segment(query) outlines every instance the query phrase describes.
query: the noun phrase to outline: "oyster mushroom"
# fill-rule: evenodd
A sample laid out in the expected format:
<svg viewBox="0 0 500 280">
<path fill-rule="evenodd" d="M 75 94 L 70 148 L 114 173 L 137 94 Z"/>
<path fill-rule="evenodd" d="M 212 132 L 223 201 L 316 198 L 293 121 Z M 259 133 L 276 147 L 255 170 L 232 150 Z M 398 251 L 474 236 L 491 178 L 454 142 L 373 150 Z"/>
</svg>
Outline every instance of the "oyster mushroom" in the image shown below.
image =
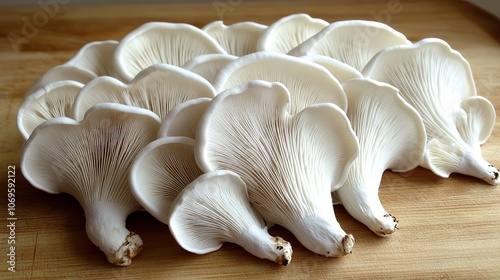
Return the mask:
<svg viewBox="0 0 500 280">
<path fill-rule="evenodd" d="M 116 76 L 115 72 L 112 65 L 112 59 L 114 50 L 118 42 L 113 40 L 109 40 L 105 41 L 97 41 L 89 43 L 82 47 L 77 54 L 64 64 L 51 68 L 42 75 L 30 86 L 25 95 L 27 96 L 53 82 L 67 80 L 79 82 L 85 84 L 96 77 L 105 75 Z"/>
<path fill-rule="evenodd" d="M 82 84 L 85 84 L 98 76 L 87 70 L 71 65 L 66 65 L 62 64 L 64 65 L 59 65 L 48 70 L 39 77 L 30 87 L 25 94 L 25 98 L 35 92 L 40 90 L 50 84 L 50 83 L 62 81 L 71 81 L 78 82 Z"/>
<path fill-rule="evenodd" d="M 373 21 L 357 20 L 347 20 L 332 23 L 310 38 L 288 52 L 289 55 L 299 56 L 310 55 L 324 55 L 338 60 L 352 66 L 360 72 L 363 68 L 373 56 L 386 47 L 398 45 L 407 45 L 411 43 L 403 34 L 383 23 Z"/>
<path fill-rule="evenodd" d="M 359 155 L 354 161 L 351 167 L 346 181 L 336 192 L 337 197 L 351 215 L 364 224 L 379 236 L 385 237 L 396 231 L 398 222 L 395 217 L 388 213 L 384 208 L 379 198 L 378 191 L 384 170 L 390 169 L 395 172 L 405 172 L 415 168 L 420 164 L 425 149 L 426 137 L 425 129 L 420 115 L 406 102 L 400 97 L 396 88 L 387 84 L 364 78 L 350 80 L 343 84 L 348 100 L 348 109 L 346 113 L 358 138 L 360 149 Z"/>
<path fill-rule="evenodd" d="M 179 245 L 188 251 L 199 254 L 205 254 L 218 250 L 226 241 L 237 244 L 253 255 L 263 259 L 270 260 L 285 266 L 290 263 L 293 251 L 290 243 L 279 237 L 273 237 L 268 232 L 264 220 L 252 207 L 248 200 L 245 183 L 235 173 L 224 170 L 205 173 L 183 189 L 172 205 L 169 223 L 170 230 Z"/>
<path fill-rule="evenodd" d="M 114 52 L 118 44 L 118 41 L 112 40 L 105 41 L 97 41 L 89 43 L 82 47 L 78 53 L 64 65 L 72 65 L 89 71 L 97 76 L 112 76 L 116 78 L 117 74 L 114 68 L 114 64 L 113 59 Z"/>
<path fill-rule="evenodd" d="M 142 70 L 154 64 L 171 64 L 180 67 L 195 56 L 214 53 L 226 53 L 222 47 L 210 36 L 200 29 L 188 24 L 180 23 L 154 22 L 150 22 L 142 25 L 128 34 L 121 40 L 116 49 L 114 55 L 114 60 L 116 69 L 121 78 L 127 81 L 131 80 Z"/>
<path fill-rule="evenodd" d="M 226 54 L 207 54 L 194 57 L 181 67 L 197 74 L 201 76 L 211 83 L 212 83 L 218 71 L 225 65 L 231 61 L 237 59 L 238 57 L 232 55 Z"/>
<path fill-rule="evenodd" d="M 457 129 L 464 141 L 474 150 L 476 154 L 481 154 L 481 145 L 485 143 L 491 134 L 495 124 L 496 115 L 495 110 L 491 102 L 487 99 L 481 96 L 473 96 L 464 99 L 460 105 L 461 110 L 458 111 L 455 117 L 455 121 Z"/>
<path fill-rule="evenodd" d="M 78 120 L 82 119 L 86 111 L 95 104 L 108 102 L 117 103 L 148 109 L 155 113 L 163 119 L 172 108 L 185 101 L 196 98 L 205 97 L 213 97 L 215 92 L 211 84 L 200 76 L 189 71 L 176 66 L 164 64 L 157 64 L 149 67 L 143 70 L 129 83 L 125 84 L 114 78 L 106 76 L 96 78 L 83 87 L 76 97 L 73 106 L 73 117 Z"/>
<path fill-rule="evenodd" d="M 263 32 L 266 30 L 267 26 L 253 22 L 240 22 L 227 26 L 221 21 L 214 21 L 203 27 L 202 30 L 206 32 L 218 42 L 227 53 L 236 56 L 243 56 L 257 51 L 257 42 Z"/>
<path fill-rule="evenodd" d="M 293 14 L 282 18 L 270 25 L 261 35 L 257 43 L 257 51 L 270 51 L 285 54 L 321 30 L 329 25 L 329 23 L 321 19 L 313 18 L 306 14 L 300 13 L 298 14 Z"/>
<path fill-rule="evenodd" d="M 457 116 L 467 116 L 467 112 L 460 107 L 466 99 L 476 96 L 476 91 L 470 66 L 463 56 L 448 45 L 444 40 L 428 38 L 411 45 L 396 46 L 387 48 L 376 55 L 365 68 L 362 72 L 364 76 L 391 84 L 398 88 L 402 97 L 421 114 L 427 132 L 427 146 L 423 161 L 421 165 L 431 170 L 439 176 L 446 178 L 452 173 L 459 173 L 479 178 L 493 185 L 500 184 L 499 170 L 485 160 L 478 151 L 478 147 L 471 147 L 462 137 L 466 138 L 464 132 L 464 128 L 457 128 Z M 489 112 L 482 116 L 478 114 L 473 114 L 469 117 L 471 122 L 484 122 L 478 127 L 484 127 L 486 131 L 490 131 L 494 112 L 484 101 L 474 103 Z M 480 143 L 485 141 L 489 132 L 477 135 Z M 478 112 L 469 108 L 464 105 L 467 111 Z"/>
<path fill-rule="evenodd" d="M 134 257 L 141 251 L 143 242 L 137 234 L 128 230 L 125 225 L 125 220 L 131 212 L 141 209 L 140 205 L 135 199 L 130 189 L 128 177 L 132 161 L 140 149 L 155 139 L 160 123 L 159 117 L 147 110 L 119 104 L 97 104 L 88 111 L 82 123 L 66 117 L 54 118 L 43 123 L 36 128 L 23 147 L 20 163 L 23 175 L 34 187 L 49 193 L 68 193 L 77 199 L 84 210 L 86 219 L 86 232 L 91 241 L 104 252 L 109 262 L 121 266 L 128 266 Z"/>
<path fill-rule="evenodd" d="M 189 100 L 178 105 L 171 110 L 169 112 L 163 121 L 158 133 L 158 138 L 170 136 L 182 136 L 189 137 L 196 140 L 196 132 L 199 121 L 206 108 L 210 103 L 212 99 L 210 98 L 197 98 Z"/>
<path fill-rule="evenodd" d="M 307 55 L 299 58 L 311 61 L 326 68 L 341 84 L 351 79 L 362 78 L 361 72 L 357 70 L 353 67 L 336 59 L 327 56 L 321 55 Z"/>
<path fill-rule="evenodd" d="M 17 117 L 17 126 L 20 133 L 25 140 L 29 137 L 34 129 L 40 124 L 50 119 L 63 116 L 70 117 L 72 105 L 77 94 L 84 84 L 74 81 L 56 81 L 48 84 L 42 88 L 25 97 L 21 105 L 18 110 Z"/>
<path fill-rule="evenodd" d="M 157 140 L 150 143 L 139 152 L 133 162 L 130 173 L 130 182 L 132 193 L 139 203 L 152 215 L 161 222 L 167 224 L 172 203 L 182 190 L 199 176 L 203 173 L 197 165 L 194 156 L 194 140 L 187 137 L 165 137 Z"/>
<path fill-rule="evenodd" d="M 305 247 L 316 253 L 327 256 L 341 256 L 351 252 L 354 241 L 352 235 L 345 233 L 336 220 L 330 194 L 332 187 L 343 183 L 347 175 L 347 171 L 359 150 L 357 140 L 345 114 L 338 106 L 330 103 L 314 104 L 294 115 L 289 113 L 289 93 L 282 84 L 262 81 L 253 81 L 242 85 L 228 89 L 215 97 L 205 111 L 198 126 L 195 155 L 198 164 L 204 172 L 219 170 L 230 170 L 239 175 L 247 185 L 250 201 L 268 223 L 281 225 L 290 230 Z"/>
<path fill-rule="evenodd" d="M 267 52 L 257 52 L 239 58 L 228 63 L 220 69 L 215 78 L 213 84 L 216 91 L 217 92 L 255 80 L 262 80 L 270 82 L 278 82 L 283 84 L 287 88 L 290 93 L 290 113 L 295 114 L 310 105 L 318 103 L 333 103 L 345 110 L 347 105 L 345 94 L 338 80 L 334 77 L 324 67 L 320 66 L 313 62 L 299 58 L 277 53 Z"/>
</svg>

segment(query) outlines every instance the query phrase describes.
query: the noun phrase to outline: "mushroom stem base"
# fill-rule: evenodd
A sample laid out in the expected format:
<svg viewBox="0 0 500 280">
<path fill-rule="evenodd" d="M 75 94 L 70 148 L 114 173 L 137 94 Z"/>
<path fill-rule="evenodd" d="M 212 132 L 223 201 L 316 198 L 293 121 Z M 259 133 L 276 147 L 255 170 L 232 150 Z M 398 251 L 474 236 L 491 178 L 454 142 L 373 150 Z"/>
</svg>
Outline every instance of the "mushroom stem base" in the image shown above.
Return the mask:
<svg viewBox="0 0 500 280">
<path fill-rule="evenodd" d="M 125 222 L 130 211 L 125 206 L 114 203 L 100 202 L 95 202 L 85 207 L 84 206 L 86 219 L 86 232 L 92 242 L 104 252 L 109 262 L 118 266 L 127 266 L 131 264 L 133 258 L 141 252 L 143 244 L 142 239 L 136 234 L 126 229 Z"/>
<path fill-rule="evenodd" d="M 336 220 L 334 214 L 331 219 L 327 219 L 313 215 L 304 217 L 285 227 L 290 230 L 302 245 L 311 251 L 327 257 L 340 257 L 351 253 L 355 240 L 353 236 L 345 233 Z"/>
<path fill-rule="evenodd" d="M 293 250 L 292 249 L 291 244 L 280 237 L 273 237 L 268 233 L 266 228 L 251 227 L 240 236 L 236 243 L 243 247 L 247 251 L 260 258 L 270 260 L 282 265 L 287 266 L 291 262 Z"/>
<path fill-rule="evenodd" d="M 475 177 L 483 180 L 488 183 L 492 185 L 496 185 L 500 184 L 500 170 L 495 167 L 486 161 L 480 154 L 471 152 L 466 152 L 463 156 L 460 164 L 458 168 L 459 173 Z"/>
</svg>

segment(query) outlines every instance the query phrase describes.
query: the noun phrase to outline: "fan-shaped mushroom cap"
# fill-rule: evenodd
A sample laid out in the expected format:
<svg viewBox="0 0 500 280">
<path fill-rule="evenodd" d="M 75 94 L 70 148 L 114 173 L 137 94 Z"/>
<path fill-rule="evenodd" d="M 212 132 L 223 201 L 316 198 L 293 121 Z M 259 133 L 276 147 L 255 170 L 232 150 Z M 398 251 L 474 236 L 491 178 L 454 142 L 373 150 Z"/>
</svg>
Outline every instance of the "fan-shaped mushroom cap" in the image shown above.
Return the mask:
<svg viewBox="0 0 500 280">
<path fill-rule="evenodd" d="M 253 22 L 240 22 L 227 26 L 221 21 L 214 21 L 201 28 L 217 41 L 227 53 L 236 56 L 243 56 L 257 51 L 256 46 L 258 40 L 263 32 L 266 30 L 267 26 Z"/>
<path fill-rule="evenodd" d="M 326 68 L 339 82 L 341 84 L 351 79 L 362 78 L 361 72 L 357 70 L 353 67 L 336 59 L 322 55 L 307 55 L 299 58 L 308 60 L 313 62 Z"/>
<path fill-rule="evenodd" d="M 80 120 L 88 109 L 96 104 L 109 102 L 130 105 L 151 110 L 163 119 L 172 108 L 181 103 L 191 99 L 203 97 L 214 97 L 215 91 L 210 83 L 201 77 L 189 71 L 176 66 L 164 64 L 158 64 L 149 67 L 141 71 L 129 84 L 125 84 L 114 78 L 105 76 L 96 78 L 83 87 L 74 101 L 73 110 L 73 115 L 75 119 Z"/>
<path fill-rule="evenodd" d="M 196 132 L 200 118 L 211 101 L 211 98 L 195 98 L 182 103 L 172 109 L 165 118 L 158 132 L 158 138 L 170 136 L 182 136 L 189 137 L 196 140 Z"/>
<path fill-rule="evenodd" d="M 59 81 L 48 84 L 37 91 L 25 97 L 18 111 L 17 118 L 17 122 L 18 130 L 25 140 L 29 137 L 33 130 L 40 124 L 50 119 L 63 116 L 70 117 L 72 105 L 78 92 L 84 85 L 75 81 Z"/>
<path fill-rule="evenodd" d="M 182 189 L 188 185 L 203 173 L 197 165 L 194 156 L 194 140 L 186 137 L 165 137 L 154 141 L 147 145 L 138 153 L 132 165 L 130 176 L 131 190 L 138 202 L 151 214 L 163 223 L 168 224 L 168 221 L 171 205 Z"/>
<path fill-rule="evenodd" d="M 447 177 L 453 172 L 474 176 L 494 185 L 500 182 L 498 169 L 488 163 L 463 140 L 456 126 L 456 118 L 461 110 L 460 106 L 463 100 L 476 95 L 473 77 L 469 64 L 460 53 L 454 50 L 445 42 L 439 39 L 429 38 L 411 45 L 389 47 L 378 53 L 363 70 L 363 75 L 393 85 L 399 89 L 401 96 L 421 114 L 426 130 L 428 143 L 422 166 L 430 169 L 436 174 L 442 177 Z M 492 122 L 489 116 L 485 123 Z"/>
<path fill-rule="evenodd" d="M 26 97 L 54 82 L 63 81 L 73 81 L 85 84 L 98 76 L 87 70 L 78 67 L 73 65 L 59 65 L 50 69 L 40 76 L 30 87 L 25 93 L 25 97 Z"/>
<path fill-rule="evenodd" d="M 310 38 L 290 51 L 288 54 L 296 56 L 313 55 L 323 55 L 331 57 L 352 66 L 360 72 L 363 68 L 374 55 L 385 48 L 390 46 L 411 44 L 402 33 L 398 32 L 389 26 L 383 23 L 373 21 L 357 20 L 348 20 L 344 21 L 339 21 L 332 23 Z"/>
<path fill-rule="evenodd" d="M 251 206 L 247 196 L 246 185 L 235 173 L 229 171 L 221 170 L 207 173 L 202 175 L 186 187 L 182 191 L 173 203 L 169 223 L 169 227 L 176 240 L 184 249 L 197 254 L 205 254 L 218 250 L 224 242 L 231 242 L 239 245 L 252 254 L 260 258 L 271 260 L 283 265 L 287 265 L 291 262 L 292 252 L 291 244 L 280 237 L 272 237 L 267 231 L 264 220 Z"/>
<path fill-rule="evenodd" d="M 216 170 L 230 170 L 240 175 L 247 185 L 250 201 L 269 223 L 282 225 L 290 230 L 304 246 L 314 252 L 328 256 L 340 256 L 350 252 L 355 239 L 345 233 L 335 219 L 330 192 L 332 187 L 343 183 L 347 175 L 347 171 L 358 152 L 358 143 L 345 114 L 339 107 L 331 103 L 315 104 L 294 115 L 289 114 L 289 93 L 282 84 L 262 81 L 255 81 L 226 90 L 215 97 L 205 111 L 198 126 L 195 155 L 199 166 L 205 172 Z"/>
<path fill-rule="evenodd" d="M 82 47 L 78 53 L 75 56 L 65 63 L 52 68 L 47 71 L 36 80 L 25 93 L 26 96 L 31 94 L 40 89 L 53 82 L 67 80 L 79 82 L 85 84 L 96 77 L 104 75 L 116 76 L 113 66 L 112 58 L 114 50 L 118 43 L 117 41 L 111 40 L 106 41 L 98 41 L 89 43 Z"/>
<path fill-rule="evenodd" d="M 474 152 L 481 154 L 481 150 L 480 145 L 484 144 L 490 136 L 495 124 L 496 115 L 494 107 L 489 100 L 481 96 L 474 96 L 463 99 L 459 107 L 463 110 L 459 110 L 455 119 L 457 129 L 464 141 L 476 151 Z"/>
<path fill-rule="evenodd" d="M 194 57 L 181 67 L 197 74 L 201 76 L 212 84 L 217 73 L 223 66 L 239 57 L 227 54 L 207 54 Z"/>
<path fill-rule="evenodd" d="M 216 91 L 217 92 L 255 80 L 261 80 L 282 83 L 289 90 L 291 99 L 290 113 L 295 114 L 310 105 L 318 103 L 333 103 L 345 110 L 347 105 L 345 94 L 338 80 L 329 73 L 325 68 L 306 60 L 277 53 L 265 52 L 257 52 L 237 59 L 230 62 L 220 69 L 215 78 L 213 84 Z"/>
<path fill-rule="evenodd" d="M 54 118 L 43 123 L 37 127 L 23 147 L 20 164 L 24 177 L 35 187 L 49 193 L 68 193 L 78 200 L 85 212 L 87 234 L 92 242 L 104 252 L 111 263 L 122 266 L 129 265 L 133 257 L 139 253 L 142 247 L 142 241 L 138 235 L 125 229 L 125 221 L 128 214 L 141 208 L 131 192 L 128 177 L 132 161 L 140 149 L 155 139 L 160 123 L 159 117 L 147 110 L 124 105 L 107 103 L 97 105 L 88 111 L 83 121 L 79 122 L 65 117 Z"/>
<path fill-rule="evenodd" d="M 131 80 L 142 70 L 152 65 L 161 63 L 170 64 L 177 66 L 181 66 L 194 57 L 202 54 L 219 53 L 225 53 L 224 49 L 211 37 L 206 33 L 192 25 L 181 23 L 151 22 L 142 25 L 124 37 L 118 45 L 115 51 L 114 59 L 117 71 L 121 78 L 127 81 Z"/>
<path fill-rule="evenodd" d="M 321 19 L 313 18 L 306 14 L 294 14 L 284 17 L 270 25 L 262 34 L 257 43 L 257 51 L 270 51 L 285 54 L 297 46 L 329 25 L 329 23 Z"/>
<path fill-rule="evenodd" d="M 64 64 L 68 65 L 72 65 L 89 71 L 97 76 L 111 76 L 116 77 L 116 72 L 114 68 L 114 64 L 113 59 L 114 52 L 118 44 L 118 41 L 112 40 L 108 40 L 106 41 L 97 41 L 89 43 L 82 47 L 78 53 L 71 59 Z"/>
<path fill-rule="evenodd" d="M 348 81 L 342 85 L 348 98 L 348 109 L 346 113 L 359 140 L 360 150 L 359 156 L 355 159 L 351 167 L 346 181 L 337 192 L 338 198 L 350 214 L 368 227 L 379 236 L 386 236 L 393 233 L 397 228 L 397 220 L 384 209 L 379 198 L 378 191 L 383 172 L 387 169 L 398 172 L 408 171 L 418 166 L 422 159 L 425 150 L 426 136 L 424 125 L 420 116 L 415 109 L 400 97 L 397 89 L 392 86 L 369 79 L 363 78 Z"/>
</svg>

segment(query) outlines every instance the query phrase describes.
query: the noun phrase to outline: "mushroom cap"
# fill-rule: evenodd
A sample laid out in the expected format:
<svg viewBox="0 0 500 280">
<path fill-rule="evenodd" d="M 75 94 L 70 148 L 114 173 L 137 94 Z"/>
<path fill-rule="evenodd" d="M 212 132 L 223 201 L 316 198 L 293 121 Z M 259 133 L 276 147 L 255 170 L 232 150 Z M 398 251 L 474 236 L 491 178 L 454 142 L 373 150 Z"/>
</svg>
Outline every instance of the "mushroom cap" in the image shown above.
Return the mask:
<svg viewBox="0 0 500 280">
<path fill-rule="evenodd" d="M 148 110 L 119 104 L 104 103 L 98 104 L 88 110 L 83 121 L 79 122 L 66 117 L 60 117 L 49 120 L 38 126 L 33 132 L 31 137 L 25 142 L 21 155 L 21 170 L 28 181 L 35 187 L 49 193 L 56 193 L 65 192 L 75 197 L 83 207 L 97 201 L 118 203 L 126 206 L 129 211 L 138 210 L 139 205 L 132 195 L 128 180 L 131 162 L 140 149 L 156 138 L 157 131 L 160 125 L 160 120 L 156 115 Z"/>
<path fill-rule="evenodd" d="M 426 129 L 427 137 L 427 145 L 422 166 L 431 170 L 437 175 L 446 178 L 452 173 L 455 172 L 480 178 L 493 185 L 500 184 L 498 169 L 484 160 L 479 152 L 479 143 L 472 147 L 463 127 L 457 127 L 461 115 L 465 118 L 466 113 L 460 106 L 465 99 L 477 96 L 470 65 L 460 53 L 454 50 L 443 40 L 432 38 L 428 38 L 411 45 L 389 47 L 380 52 L 370 61 L 362 72 L 364 76 L 394 85 L 399 89 L 402 97 L 420 113 Z M 492 118 L 488 117 L 485 121 L 485 128 L 489 126 Z M 481 142 L 479 134 L 475 141 Z M 485 110 L 491 112 L 485 115 L 492 114 L 491 108 Z M 479 131 L 483 128 L 474 128 L 473 130 Z M 484 136 L 488 135 L 488 127 Z"/>
<path fill-rule="evenodd" d="M 398 45 L 406 45 L 411 43 L 403 34 L 383 23 L 373 21 L 359 20 L 346 20 L 332 23 L 310 38 L 294 48 L 287 54 L 296 56 L 313 55 L 323 55 L 331 57 L 352 66 L 360 72 L 371 58 L 380 51 L 387 47 Z"/>
<path fill-rule="evenodd" d="M 226 89 L 237 86 L 255 80 L 259 80 L 282 83 L 289 90 L 291 99 L 290 98 L 291 105 L 290 110 L 293 115 L 310 105 L 318 103 L 332 103 L 338 105 L 341 109 L 346 109 L 347 105 L 345 94 L 338 80 L 329 73 L 325 68 L 314 63 L 303 59 L 282 54 L 269 52 L 257 52 L 239 58 L 228 63 L 220 69 L 215 78 L 213 84 L 216 92 L 220 92 Z"/>
<path fill-rule="evenodd" d="M 480 96 L 472 96 L 461 100 L 459 118 L 455 121 L 458 130 L 464 141 L 470 146 L 477 149 L 480 153 L 480 145 L 484 144 L 490 136 L 494 128 L 496 117 L 496 113 L 493 105 L 487 98 Z"/>
<path fill-rule="evenodd" d="M 59 65 L 48 70 L 37 79 L 30 87 L 25 93 L 25 97 L 43 88 L 49 84 L 54 82 L 61 81 L 65 81 L 65 80 L 78 82 L 84 84 L 85 84 L 98 76 L 88 70 L 78 67 L 74 65 L 66 65 L 62 64 L 64 65 Z"/>
<path fill-rule="evenodd" d="M 266 30 L 267 26 L 253 22 L 239 22 L 228 26 L 219 20 L 209 23 L 201 29 L 206 32 L 218 42 L 227 53 L 236 56 L 241 56 L 252 53 L 257 51 L 257 42 L 263 32 Z"/>
<path fill-rule="evenodd" d="M 67 192 L 78 200 L 85 212 L 87 234 L 90 240 L 104 252 L 109 262 L 121 266 L 128 266 L 134 257 L 141 252 L 143 242 L 139 236 L 126 228 L 125 221 L 129 213 L 140 209 L 140 205 L 135 199 L 130 189 L 128 178 L 132 161 L 140 149 L 155 138 L 160 122 L 159 118 L 148 110 L 119 104 L 103 103 L 89 109 L 82 123 L 66 117 L 54 118 L 43 123 L 36 128 L 23 147 L 20 164 L 23 175 L 34 187 L 49 193 Z"/>
<path fill-rule="evenodd" d="M 437 117 L 429 112 L 440 112 L 444 118 L 450 119 L 465 98 L 477 95 L 471 69 L 466 59 L 458 52 L 452 49 L 448 43 L 440 39 L 434 38 L 428 38 L 411 45 L 404 45 L 389 47 L 378 53 L 363 69 L 362 74 L 366 77 L 391 84 L 398 88 L 402 97 L 414 107 L 423 116 L 429 139 L 437 136 L 441 132 L 434 132 L 428 122 Z M 448 120 L 443 123 L 453 122 Z"/>
<path fill-rule="evenodd" d="M 196 140 L 196 132 L 199 121 L 206 108 L 212 100 L 211 98 L 197 98 L 189 100 L 178 105 L 171 110 L 169 112 L 163 121 L 158 133 L 158 138 L 170 136 L 182 136 L 189 137 Z"/>
<path fill-rule="evenodd" d="M 427 150 L 423 164 L 439 176 L 448 177 L 450 171 L 456 167 L 448 166 L 452 162 L 456 162 L 452 165 L 458 165 L 460 156 L 444 154 L 460 150 L 464 151 L 470 148 L 461 138 L 455 124 L 455 119 L 461 103 L 466 97 L 477 96 L 470 66 L 460 53 L 454 50 L 444 40 L 432 38 L 426 38 L 412 45 L 405 45 L 389 47 L 378 53 L 366 66 L 362 72 L 365 77 L 388 83 L 398 88 L 402 97 L 420 113 L 426 129 L 428 145 Z M 436 139 L 440 144 L 431 140 Z M 447 169 L 447 172 L 439 171 Z"/>
<path fill-rule="evenodd" d="M 426 136 L 425 128 L 421 117 L 418 112 L 399 95 L 399 90 L 391 85 L 366 78 L 359 78 L 345 82 L 343 86 L 347 96 L 349 105 L 346 113 L 358 138 L 361 152 L 352 165 L 350 173 L 357 177 L 366 178 L 370 181 L 376 181 L 372 176 L 381 177 L 382 173 L 387 169 L 397 172 L 405 172 L 415 168 L 420 164 L 425 150 Z M 359 165 L 359 170 L 355 169 L 354 165 Z"/>
<path fill-rule="evenodd" d="M 225 54 L 207 54 L 205 55 L 200 55 L 194 57 L 183 65 L 182 68 L 186 69 L 197 74 L 201 76 L 211 83 L 212 83 L 218 71 L 225 65 L 231 61 L 237 59 L 238 57 L 233 55 Z"/>
<path fill-rule="evenodd" d="M 26 97 L 18 110 L 17 117 L 17 122 L 18 130 L 25 140 L 29 137 L 35 128 L 43 122 L 53 118 L 65 116 L 70 118 L 72 105 L 79 91 L 84 85 L 75 81 L 66 81 L 57 81 L 48 84 Z"/>
<path fill-rule="evenodd" d="M 251 206 L 248 201 L 245 183 L 234 172 L 223 170 L 203 174 L 182 190 L 172 205 L 169 223 L 169 228 L 176 241 L 185 249 L 196 254 L 204 254 L 218 250 L 225 241 L 235 243 L 243 233 L 252 227 L 257 226 L 265 229 L 265 222 Z"/>
<path fill-rule="evenodd" d="M 257 51 L 270 51 L 285 54 L 297 46 L 329 25 L 329 23 L 321 19 L 313 18 L 308 15 L 303 13 L 293 14 L 282 18 L 270 25 L 261 35 L 257 43 Z"/>
<path fill-rule="evenodd" d="M 351 166 L 347 179 L 343 185 L 337 190 L 336 195 L 349 213 L 355 218 L 367 226 L 378 235 L 384 237 L 396 232 L 398 221 L 383 208 L 378 192 L 383 173 L 387 168 L 399 172 L 409 171 L 419 165 L 423 157 L 426 144 L 426 135 L 423 122 L 416 110 L 400 97 L 396 88 L 390 85 L 366 78 L 348 80 L 343 84 L 348 100 L 348 109 L 346 113 L 358 138 L 360 147 L 360 153 Z"/>
<path fill-rule="evenodd" d="M 126 81 L 130 81 L 142 70 L 152 65 L 165 63 L 177 66 L 181 66 L 194 57 L 202 54 L 219 53 L 225 53 L 224 49 L 211 37 L 200 29 L 188 24 L 180 23 L 154 22 L 150 22 L 142 25 L 125 36 L 120 42 L 115 50 L 114 59 L 116 70 L 122 79 Z"/>
<path fill-rule="evenodd" d="M 172 108 L 181 103 L 194 98 L 207 97 L 211 98 L 215 95 L 215 91 L 210 83 L 198 75 L 189 71 L 173 65 L 161 64 L 157 64 L 142 70 L 128 85 L 114 78 L 106 76 L 96 78 L 83 87 L 74 101 L 73 110 L 73 115 L 75 119 L 80 120 L 88 109 L 96 104 L 110 102 L 134 106 L 151 110 L 163 119 Z"/>
<path fill-rule="evenodd" d="M 102 76 L 107 75 L 116 77 L 116 72 L 114 68 L 114 64 L 112 59 L 115 50 L 118 44 L 118 41 L 112 40 L 108 40 L 104 41 L 99 41 L 91 42 L 83 46 L 77 54 L 67 62 L 64 64 L 68 65 L 72 65 L 89 71 L 97 76 Z"/>
<path fill-rule="evenodd" d="M 130 181 L 132 193 L 139 203 L 151 214 L 163 223 L 168 224 L 169 215 L 172 204 L 175 199 L 184 188 L 202 174 L 196 163 L 194 156 L 194 140 L 186 137 L 165 137 L 154 141 L 143 148 L 137 155 L 132 165 L 130 173 Z"/>
<path fill-rule="evenodd" d="M 327 220 L 335 221 L 330 194 L 331 186 L 342 184 L 347 176 L 347 171 L 358 153 L 358 143 L 344 112 L 334 104 L 326 103 L 312 105 L 295 115 L 289 114 L 288 104 L 289 96 L 288 92 L 282 84 L 262 81 L 254 81 L 243 85 L 226 90 L 215 97 L 205 111 L 198 126 L 195 156 L 198 164 L 203 171 L 230 170 L 240 175 L 247 185 L 251 202 L 263 216 L 268 223 L 286 225 L 310 215 L 327 216 Z"/>
<path fill-rule="evenodd" d="M 26 92 L 26 96 L 44 87 L 48 84 L 57 81 L 69 80 L 78 82 L 85 84 L 94 78 L 105 75 L 116 76 L 113 66 L 112 58 L 114 50 L 118 43 L 117 41 L 111 40 L 105 41 L 97 41 L 89 43 L 82 47 L 77 54 L 64 64 L 51 68 L 38 78 L 30 87 Z"/>
<path fill-rule="evenodd" d="M 363 77 L 360 71 L 351 66 L 336 59 L 327 56 L 321 55 L 307 55 L 299 58 L 305 59 L 313 62 L 326 68 L 339 82 L 341 84 L 351 79 L 359 78 Z"/>
</svg>

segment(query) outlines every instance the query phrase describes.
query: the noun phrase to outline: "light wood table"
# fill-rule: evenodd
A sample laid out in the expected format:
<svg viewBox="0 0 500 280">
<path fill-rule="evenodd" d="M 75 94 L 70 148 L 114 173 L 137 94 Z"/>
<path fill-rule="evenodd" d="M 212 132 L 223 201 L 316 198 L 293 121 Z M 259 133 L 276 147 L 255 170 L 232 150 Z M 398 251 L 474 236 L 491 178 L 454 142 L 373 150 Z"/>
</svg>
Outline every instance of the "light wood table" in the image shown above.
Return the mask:
<svg viewBox="0 0 500 280">
<path fill-rule="evenodd" d="M 153 21 L 186 22 L 200 27 L 212 21 L 223 19 L 226 24 L 249 20 L 268 25 L 284 16 L 294 13 L 306 13 L 330 22 L 348 19 L 378 20 L 389 24 L 413 41 L 428 37 L 438 37 L 444 39 L 470 62 L 479 94 L 487 97 L 494 103 L 498 114 L 500 106 L 500 20 L 462 1 L 399 0 L 363 1 L 235 1 L 218 0 L 213 1 L 164 4 L 74 6 L 59 4 L 45 11 L 41 6 L 0 8 L 0 139 L 1 194 L 0 213 L 3 223 L 0 227 L 0 279 L 115 279 L 193 279 L 197 278 L 228 279 L 375 279 L 379 278 L 410 279 L 500 279 L 500 188 L 491 186 L 477 179 L 456 175 L 444 180 L 421 168 L 404 174 L 385 172 L 380 193 L 385 208 L 400 219 L 400 230 L 388 238 L 380 238 L 349 216 L 341 206 L 335 206 L 337 217 L 344 229 L 357 237 L 353 253 L 340 259 L 325 258 L 305 250 L 289 232 L 279 227 L 270 228 L 271 233 L 279 235 L 292 242 L 294 250 L 293 260 L 288 267 L 257 259 L 236 245 L 226 244 L 218 251 L 207 255 L 196 255 L 186 252 L 176 244 L 167 227 L 145 212 L 133 213 L 127 221 L 128 228 L 142 235 L 145 244 L 143 252 L 135 258 L 131 266 L 123 268 L 109 264 L 102 253 L 90 242 L 85 233 L 83 212 L 77 201 L 68 195 L 51 195 L 35 189 L 23 178 L 19 166 L 19 155 L 23 142 L 16 128 L 16 113 L 26 90 L 37 77 L 50 68 L 68 60 L 86 43 L 99 40 L 119 39 L 142 23 Z M 15 243 L 16 273 L 8 272 L 9 236 L 6 193 L 8 166 L 16 167 Z M 484 157 L 496 166 L 500 166 L 500 122 L 497 121 L 493 134 L 483 148 Z M 213 3 L 226 3 L 225 8 L 217 10 Z M 12 42 L 12 34 L 19 36 Z"/>
</svg>

